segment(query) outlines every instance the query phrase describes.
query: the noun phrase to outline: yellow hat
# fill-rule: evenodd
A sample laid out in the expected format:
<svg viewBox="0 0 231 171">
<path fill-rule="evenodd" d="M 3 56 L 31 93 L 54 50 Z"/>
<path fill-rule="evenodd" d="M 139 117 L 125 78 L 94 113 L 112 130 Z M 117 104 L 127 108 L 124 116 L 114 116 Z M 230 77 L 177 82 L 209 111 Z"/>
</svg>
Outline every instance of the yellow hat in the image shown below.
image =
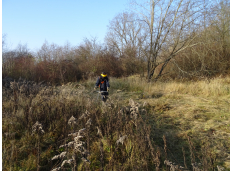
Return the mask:
<svg viewBox="0 0 231 171">
<path fill-rule="evenodd" d="M 102 77 L 106 77 L 108 75 L 106 74 L 101 74 Z"/>
</svg>

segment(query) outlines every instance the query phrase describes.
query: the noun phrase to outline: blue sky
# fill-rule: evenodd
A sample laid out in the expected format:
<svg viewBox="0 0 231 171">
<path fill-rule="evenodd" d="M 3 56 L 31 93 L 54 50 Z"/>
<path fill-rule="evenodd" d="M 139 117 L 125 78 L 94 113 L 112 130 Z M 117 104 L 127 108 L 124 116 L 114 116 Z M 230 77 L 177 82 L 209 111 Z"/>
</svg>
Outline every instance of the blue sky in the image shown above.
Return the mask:
<svg viewBox="0 0 231 171">
<path fill-rule="evenodd" d="M 79 45 L 83 40 L 85 38 L 97 37 L 97 40 L 102 43 L 106 34 L 109 23 L 117 14 L 127 10 L 129 7 L 127 0 L 55 0 L 2 0 L 2 34 L 6 34 L 6 39 L 8 48 L 13 49 L 17 47 L 20 42 L 22 45 L 26 44 L 31 51 L 35 51 L 41 47 L 45 40 L 50 44 L 53 43 L 63 46 L 68 42 L 73 46 Z"/>
</svg>

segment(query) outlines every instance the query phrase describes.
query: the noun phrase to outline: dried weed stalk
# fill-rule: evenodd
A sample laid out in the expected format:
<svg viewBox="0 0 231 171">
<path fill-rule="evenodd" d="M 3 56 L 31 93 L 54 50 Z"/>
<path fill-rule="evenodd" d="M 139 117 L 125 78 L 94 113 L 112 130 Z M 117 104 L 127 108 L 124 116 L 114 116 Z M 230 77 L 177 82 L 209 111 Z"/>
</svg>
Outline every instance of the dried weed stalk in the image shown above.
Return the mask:
<svg viewBox="0 0 231 171">
<path fill-rule="evenodd" d="M 38 152 L 37 157 L 37 171 L 39 171 L 40 167 L 39 165 L 40 153 L 40 135 L 44 134 L 45 132 L 43 129 L 41 124 L 37 121 L 32 127 L 32 135 L 37 134 L 37 154 Z"/>
<path fill-rule="evenodd" d="M 60 167 L 57 167 L 52 170 L 52 171 L 61 170 L 64 166 L 66 164 L 70 164 L 74 171 L 76 168 L 76 163 L 77 163 L 76 159 L 76 155 L 80 154 L 81 157 L 80 157 L 83 162 L 90 163 L 90 161 L 86 158 L 88 157 L 90 153 L 88 151 L 85 147 L 85 144 L 84 139 L 86 136 L 87 129 L 85 128 L 83 128 L 76 132 L 68 134 L 68 137 L 71 137 L 73 141 L 71 141 L 68 143 L 60 146 L 59 148 L 67 147 L 68 149 L 68 151 L 63 152 L 60 154 L 53 157 L 52 160 L 62 159 L 66 158 L 62 163 Z M 68 121 L 68 124 L 71 126 L 75 126 L 73 125 L 77 124 L 77 119 L 72 116 Z M 68 153 L 72 153 L 72 157 L 71 159 L 69 158 L 68 160 Z M 90 127 L 90 120 L 92 119 L 89 119 L 86 125 L 89 127 Z M 90 114 L 89 112 L 86 113 Z"/>
</svg>

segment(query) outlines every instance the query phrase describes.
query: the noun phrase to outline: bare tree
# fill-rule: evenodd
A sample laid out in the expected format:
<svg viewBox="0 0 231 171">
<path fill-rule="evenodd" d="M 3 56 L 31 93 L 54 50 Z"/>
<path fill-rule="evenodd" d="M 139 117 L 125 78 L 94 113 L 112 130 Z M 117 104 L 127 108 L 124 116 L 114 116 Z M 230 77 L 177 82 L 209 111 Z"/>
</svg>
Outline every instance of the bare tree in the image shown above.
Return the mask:
<svg viewBox="0 0 231 171">
<path fill-rule="evenodd" d="M 7 46 L 6 39 L 7 35 L 5 34 L 3 34 L 2 37 L 2 53 L 6 52 L 7 50 Z"/>
<path fill-rule="evenodd" d="M 147 57 L 147 79 L 150 81 L 154 75 L 155 71 L 158 66 L 162 66 L 155 77 L 155 80 L 161 76 L 164 69 L 171 59 L 173 58 L 180 52 L 188 47 L 195 45 L 191 44 L 197 35 L 196 32 L 198 24 L 202 16 L 201 11 L 204 6 L 202 1 L 192 0 L 151 0 L 140 3 L 135 1 L 131 1 L 132 9 L 138 13 L 140 17 L 139 21 L 145 23 L 148 36 L 146 40 L 146 48 L 148 44 L 149 49 L 143 48 L 143 50 Z"/>
<path fill-rule="evenodd" d="M 204 18 L 201 18 L 201 22 L 198 22 L 197 27 L 197 36 L 192 43 L 199 43 L 192 47 L 185 49 L 178 54 L 171 62 L 171 63 L 167 68 L 173 71 L 170 76 L 184 76 L 190 76 L 203 78 L 205 76 L 211 77 L 222 74 L 229 74 L 230 56 L 230 10 L 230 4 L 229 0 L 207 1 L 203 0 L 203 4 L 204 8 L 201 12 Z"/>
<path fill-rule="evenodd" d="M 121 60 L 124 71 L 127 75 L 136 73 L 140 72 L 144 70 L 144 66 L 143 64 L 146 59 L 142 49 L 139 47 L 142 47 L 144 42 L 145 42 L 146 37 L 146 33 L 144 29 L 143 28 L 143 23 L 138 21 L 138 15 L 134 13 L 133 13 L 124 12 L 119 14 L 112 19 L 108 27 L 108 31 L 106 37 L 105 36 L 105 41 L 109 51 L 111 52 Z"/>
<path fill-rule="evenodd" d="M 217 4 L 215 4 L 214 8 L 213 6 L 213 10 L 215 14 L 215 17 L 211 20 L 211 24 L 213 25 L 215 29 L 215 34 L 216 32 L 219 36 L 219 38 L 218 40 L 220 43 L 222 47 L 223 54 L 222 55 L 224 56 L 227 50 L 227 49 L 230 45 L 230 1 L 228 0 L 219 0 Z"/>
<path fill-rule="evenodd" d="M 133 13 L 129 13 L 125 12 L 119 14 L 112 20 L 111 20 L 109 25 L 107 34 L 105 38 L 105 41 L 109 49 L 114 49 L 118 52 L 117 56 L 122 56 L 123 54 L 126 50 L 126 48 L 132 49 L 137 49 L 139 48 L 139 44 L 143 43 L 146 37 L 145 36 L 145 32 L 141 32 L 143 31 L 143 23 L 140 23 L 137 19 L 137 15 Z M 140 53 L 138 53 L 138 56 L 140 56 Z"/>
<path fill-rule="evenodd" d="M 92 58 L 96 58 L 98 53 L 99 54 L 100 54 L 102 50 L 103 52 L 103 47 L 98 41 L 96 37 L 91 37 L 90 39 L 88 38 L 84 38 L 83 43 L 80 44 L 75 50 L 78 57 L 79 58 L 84 61 L 84 60 L 88 60 Z"/>
</svg>

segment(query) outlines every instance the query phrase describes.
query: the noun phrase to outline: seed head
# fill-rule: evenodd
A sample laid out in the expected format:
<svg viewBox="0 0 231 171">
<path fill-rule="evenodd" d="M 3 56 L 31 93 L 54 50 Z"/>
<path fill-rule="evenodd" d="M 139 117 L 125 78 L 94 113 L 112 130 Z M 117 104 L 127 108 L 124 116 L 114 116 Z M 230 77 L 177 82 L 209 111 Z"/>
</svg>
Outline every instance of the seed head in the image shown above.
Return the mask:
<svg viewBox="0 0 231 171">
<path fill-rule="evenodd" d="M 92 123 L 92 119 L 90 117 L 86 124 L 86 126 L 90 127 L 91 123 Z"/>
<path fill-rule="evenodd" d="M 32 135 L 36 133 L 39 134 L 44 134 L 45 133 L 43 129 L 42 130 L 42 125 L 37 121 L 32 127 Z"/>
<path fill-rule="evenodd" d="M 61 167 L 57 167 L 59 168 L 52 169 L 52 171 L 58 171 L 62 168 Z"/>
<path fill-rule="evenodd" d="M 18 85 L 15 81 L 14 79 L 14 82 L 10 82 L 10 88 L 13 90 L 17 90 L 18 89 Z"/>
<path fill-rule="evenodd" d="M 77 122 L 75 121 L 77 121 L 75 117 L 72 116 L 68 121 L 68 124 L 71 126 L 75 125 Z"/>
<path fill-rule="evenodd" d="M 62 163 L 61 167 L 63 167 L 66 163 L 71 164 L 73 163 L 73 159 L 68 159 L 70 160 L 64 160 Z"/>
<path fill-rule="evenodd" d="M 120 137 L 116 142 L 117 146 L 120 142 L 122 145 L 127 137 L 127 135 L 123 135 L 125 136 L 120 136 Z"/>
<path fill-rule="evenodd" d="M 53 160 L 57 159 L 61 159 L 65 157 L 67 152 L 62 152 L 61 154 L 57 155 L 56 155 L 51 159 Z"/>
</svg>

